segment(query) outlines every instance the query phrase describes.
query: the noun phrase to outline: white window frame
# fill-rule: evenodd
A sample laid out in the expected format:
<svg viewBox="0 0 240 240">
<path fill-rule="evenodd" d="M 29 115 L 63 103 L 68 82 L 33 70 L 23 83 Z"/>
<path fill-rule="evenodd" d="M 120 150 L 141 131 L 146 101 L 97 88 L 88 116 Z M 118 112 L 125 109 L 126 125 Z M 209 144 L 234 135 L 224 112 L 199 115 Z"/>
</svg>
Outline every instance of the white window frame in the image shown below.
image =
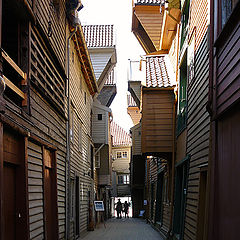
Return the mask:
<svg viewBox="0 0 240 240">
<path fill-rule="evenodd" d="M 128 157 L 128 153 L 129 152 L 125 151 L 123 152 L 122 153 L 122 158 L 127 158 Z"/>
<path fill-rule="evenodd" d="M 121 159 L 122 157 L 122 152 L 116 152 L 116 159 Z"/>
</svg>

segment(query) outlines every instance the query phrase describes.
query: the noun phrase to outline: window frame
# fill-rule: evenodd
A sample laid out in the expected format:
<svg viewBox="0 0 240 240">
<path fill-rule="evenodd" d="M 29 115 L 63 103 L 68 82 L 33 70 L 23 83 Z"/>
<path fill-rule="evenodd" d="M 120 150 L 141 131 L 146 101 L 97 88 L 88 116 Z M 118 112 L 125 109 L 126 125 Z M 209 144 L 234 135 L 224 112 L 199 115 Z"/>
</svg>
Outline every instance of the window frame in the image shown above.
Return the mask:
<svg viewBox="0 0 240 240">
<path fill-rule="evenodd" d="M 120 151 L 116 152 L 116 159 L 121 159 L 122 158 L 122 152 L 119 152 Z M 118 157 L 118 154 L 120 157 Z M 120 154 L 120 155 L 119 155 Z"/>
</svg>

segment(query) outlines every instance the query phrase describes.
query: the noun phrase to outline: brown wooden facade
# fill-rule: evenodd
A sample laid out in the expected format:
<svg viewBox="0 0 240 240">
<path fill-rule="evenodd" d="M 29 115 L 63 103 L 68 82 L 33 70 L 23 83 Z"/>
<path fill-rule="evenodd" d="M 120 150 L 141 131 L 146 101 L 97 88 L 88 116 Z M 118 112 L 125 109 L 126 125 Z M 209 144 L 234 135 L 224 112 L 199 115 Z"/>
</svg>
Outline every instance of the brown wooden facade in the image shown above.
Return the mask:
<svg viewBox="0 0 240 240">
<path fill-rule="evenodd" d="M 66 190 L 67 186 L 66 165 L 66 125 L 67 121 L 66 92 L 66 41 L 69 34 L 67 26 L 66 1 L 8 1 L 2 0 L 1 5 L 1 74 L 6 84 L 6 88 L 1 99 L 1 122 L 0 181 L 0 201 L 1 205 L 0 214 L 1 223 L 0 232 L 0 239 L 66 239 L 68 207 Z M 86 99 L 88 111 L 83 111 L 90 116 L 91 110 L 90 102 L 91 97 L 97 90 L 90 61 L 83 35 L 80 30 L 73 36 L 74 44 L 78 46 L 73 52 L 71 62 L 79 67 L 75 69 L 71 64 L 70 75 L 72 84 L 77 78 L 82 80 L 84 88 L 82 92 L 84 100 L 84 90 L 88 95 Z M 91 124 L 90 117 L 86 117 L 89 121 L 82 124 L 87 126 L 86 135 L 90 135 Z M 84 149 L 90 147 L 84 141 Z M 11 185 L 6 189 L 7 182 Z M 89 189 L 86 183 L 85 190 Z M 73 101 L 74 106 L 79 105 Z M 89 167 L 91 161 L 87 160 Z M 76 191 L 80 191 L 76 186 Z M 84 182 L 85 178 L 80 180 Z"/>
<path fill-rule="evenodd" d="M 239 18 L 240 10 L 240 6 L 239 1 L 228 1 L 225 6 L 225 1 L 211 1 L 211 27 L 210 50 L 210 71 L 209 100 L 208 105 L 211 118 L 211 139 L 212 141 L 210 154 L 211 158 L 210 171 L 210 196 L 209 209 L 210 215 L 209 220 L 208 239 L 228 239 L 230 240 L 238 238 L 238 227 L 240 220 L 240 216 L 238 204 L 240 198 L 237 184 L 239 181 L 239 161 L 240 157 L 238 149 L 239 143 L 239 121 L 240 117 L 239 106 L 239 101 L 240 97 L 239 90 L 240 77 L 239 62 L 239 46 L 240 24 Z"/>
</svg>

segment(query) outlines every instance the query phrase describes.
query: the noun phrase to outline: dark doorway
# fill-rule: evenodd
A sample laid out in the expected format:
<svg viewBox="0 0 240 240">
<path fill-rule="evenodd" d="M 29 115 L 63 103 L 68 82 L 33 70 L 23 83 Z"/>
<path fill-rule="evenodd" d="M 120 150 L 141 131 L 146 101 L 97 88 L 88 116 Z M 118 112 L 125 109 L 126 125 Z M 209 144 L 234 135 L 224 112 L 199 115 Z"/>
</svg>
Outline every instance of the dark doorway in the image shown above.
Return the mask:
<svg viewBox="0 0 240 240">
<path fill-rule="evenodd" d="M 46 239 L 49 240 L 54 239 L 58 239 L 58 226 L 57 205 L 57 194 L 56 173 L 56 163 L 54 153 L 49 150 L 45 149 L 44 152 L 44 193 L 45 215 L 45 219 Z"/>
<path fill-rule="evenodd" d="M 3 210 L 1 218 L 3 219 L 3 223 L 1 227 L 3 233 L 2 237 L 9 240 L 24 239 L 28 239 L 28 223 L 27 221 L 28 217 L 26 183 L 26 175 L 24 148 L 24 138 L 20 135 L 8 129 L 4 129 L 3 136 L 3 177 L 2 179 L 3 183 L 2 185 L 3 189 L 2 196 L 2 208 Z"/>
<path fill-rule="evenodd" d="M 80 228 L 79 223 L 80 223 L 79 219 L 80 215 L 79 216 L 80 206 L 79 191 L 79 178 L 80 177 L 76 176 L 75 189 L 75 204 L 76 208 L 75 211 L 76 209 L 75 216 L 75 225 L 76 237 L 78 237 L 80 232 Z"/>
<path fill-rule="evenodd" d="M 206 229 L 207 231 L 206 222 L 206 204 L 207 198 L 206 200 L 207 194 L 206 195 L 207 190 L 207 167 L 203 169 L 201 169 L 200 174 L 200 179 L 199 198 L 199 202 L 198 215 L 197 234 L 197 240 L 202 240 L 206 239 Z"/>
<path fill-rule="evenodd" d="M 188 160 L 185 160 L 183 163 L 176 167 L 175 191 L 175 195 L 174 214 L 174 219 L 173 226 L 174 234 L 177 236 L 179 240 L 183 240 L 184 228 L 184 220 L 186 200 L 187 189 L 187 185 L 188 165 Z"/>
<path fill-rule="evenodd" d="M 162 202 L 163 196 L 162 197 L 163 189 L 163 181 L 164 173 L 163 171 L 159 173 L 157 179 L 157 189 L 156 204 L 155 221 L 156 222 L 162 222 L 162 204 L 163 200 Z"/>
<path fill-rule="evenodd" d="M 155 197 L 154 190 L 154 183 L 151 183 L 151 220 L 153 220 L 154 206 Z"/>
</svg>

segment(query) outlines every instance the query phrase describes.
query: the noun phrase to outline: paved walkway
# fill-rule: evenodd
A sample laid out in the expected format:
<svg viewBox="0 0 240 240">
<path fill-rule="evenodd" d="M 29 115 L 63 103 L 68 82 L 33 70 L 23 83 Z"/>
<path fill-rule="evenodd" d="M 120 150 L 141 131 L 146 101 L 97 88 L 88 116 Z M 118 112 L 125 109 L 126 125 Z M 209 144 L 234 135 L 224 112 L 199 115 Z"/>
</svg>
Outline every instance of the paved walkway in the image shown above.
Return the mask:
<svg viewBox="0 0 240 240">
<path fill-rule="evenodd" d="M 83 238 L 81 239 L 86 240 L 162 240 L 160 234 L 156 231 L 148 224 L 143 220 L 139 219 L 135 219 L 131 218 L 127 219 L 123 218 L 124 219 L 111 219 L 106 222 L 106 227 L 105 229 L 103 224 L 102 224 L 92 232 L 90 232 Z"/>
</svg>

